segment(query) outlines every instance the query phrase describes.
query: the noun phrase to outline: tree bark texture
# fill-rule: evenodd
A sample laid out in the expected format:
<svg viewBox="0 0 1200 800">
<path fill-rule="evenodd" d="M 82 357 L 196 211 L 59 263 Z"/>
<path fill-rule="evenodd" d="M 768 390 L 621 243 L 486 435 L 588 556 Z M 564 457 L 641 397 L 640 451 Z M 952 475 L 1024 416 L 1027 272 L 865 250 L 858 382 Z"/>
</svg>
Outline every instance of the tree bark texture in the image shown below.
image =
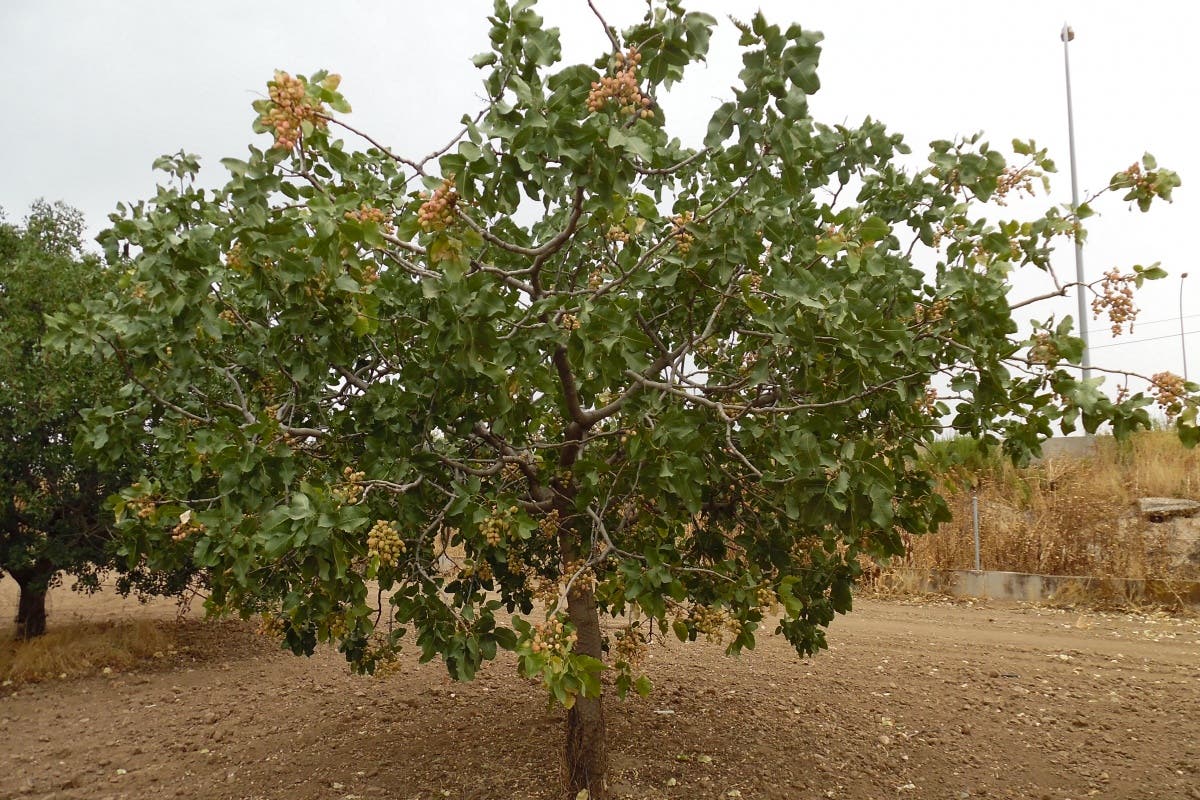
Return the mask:
<svg viewBox="0 0 1200 800">
<path fill-rule="evenodd" d="M 46 598 L 53 573 L 47 574 L 40 572 L 13 572 L 13 576 L 19 587 L 19 596 L 16 620 L 16 639 L 21 640 L 30 640 L 46 633 Z"/>
<path fill-rule="evenodd" d="M 590 800 L 602 800 L 607 797 L 606 773 L 607 769 L 606 728 L 601 697 L 591 698 L 578 696 L 574 705 L 567 713 L 565 765 L 568 800 L 574 800 L 581 791 L 586 789 Z M 568 597 L 568 614 L 577 634 L 575 652 L 603 660 L 600 625 L 594 594 L 590 588 L 583 590 L 573 588 Z"/>
</svg>

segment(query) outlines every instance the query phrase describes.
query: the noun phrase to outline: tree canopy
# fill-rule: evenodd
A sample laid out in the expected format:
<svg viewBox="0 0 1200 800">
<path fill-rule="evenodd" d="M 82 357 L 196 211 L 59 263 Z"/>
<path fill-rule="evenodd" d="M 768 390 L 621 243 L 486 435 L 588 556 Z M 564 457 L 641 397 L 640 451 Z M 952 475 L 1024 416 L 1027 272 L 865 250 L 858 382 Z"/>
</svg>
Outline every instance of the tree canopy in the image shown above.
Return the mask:
<svg viewBox="0 0 1200 800">
<path fill-rule="evenodd" d="M 807 99 L 816 89 L 820 34 L 755 18 L 739 24 L 744 67 L 730 99 L 715 108 L 701 148 L 687 147 L 672 133 L 658 98 L 705 54 L 715 19 L 667 0 L 623 33 L 601 21 L 611 50 L 563 65 L 557 30 L 545 29 L 531 2 L 495 2 L 489 50 L 475 57 L 488 100 L 444 149 L 413 160 L 350 126 L 338 75 L 275 73 L 254 124 L 272 140 L 224 162 L 231 178 L 216 192 L 195 186 L 196 160 L 182 152 L 157 163 L 174 179 L 147 201 L 121 207 L 103 241 L 111 258 L 133 245 L 122 282 L 62 330 L 88 339 L 128 367 L 123 400 L 89 415 L 97 447 L 131 446 L 152 418 L 158 470 L 123 492 L 117 516 L 143 552 L 182 542 L 210 573 L 212 609 L 266 614 L 297 653 L 334 641 L 360 669 L 384 666 L 410 631 L 424 658 L 441 657 L 452 675 L 465 680 L 501 649 L 516 651 L 522 673 L 539 679 L 568 711 L 568 788 L 603 795 L 602 674 L 609 673 L 618 693 L 651 689 L 637 669 L 650 633 L 721 640 L 736 654 L 772 628 L 805 654 L 821 649 L 834 614 L 848 611 L 861 560 L 900 554 L 902 532 L 926 532 L 947 513 L 921 451 L 943 429 L 1003 445 L 1014 458 L 1029 457 L 1052 431 L 1109 424 L 1119 434 L 1150 423 L 1145 392 L 1113 401 L 1075 369 L 1082 351 L 1068 317 L 1018 334 L 1008 293 L 1016 270 L 1042 270 L 1053 283 L 1052 247 L 1082 234 L 1080 209 L 1051 208 L 1036 219 L 989 219 L 988 203 L 1034 186 L 1054 165 L 1035 144 L 1016 142 L 1014 162 L 980 137 L 935 143 L 925 169 L 905 169 L 906 143 L 878 121 L 829 126 L 810 118 Z M 1168 196 L 1179 179 L 1150 162 L 1113 180 L 1139 202 Z M 1159 398 L 1169 384 L 1184 438 L 1196 441 L 1195 403 L 1179 385 L 1154 382 Z M 1133 284 L 1162 272 L 1140 267 L 1120 276 Z"/>
<path fill-rule="evenodd" d="M 64 572 L 74 576 L 81 588 L 97 588 L 100 574 L 114 566 L 123 572 L 122 588 L 166 588 L 170 581 L 127 566 L 112 543 L 113 515 L 105 505 L 108 496 L 131 482 L 146 461 L 133 450 L 101 467 L 97 458 L 75 452 L 83 410 L 108 403 L 124 380 L 115 364 L 102 362 L 93 352 L 70 355 L 47 346 L 47 315 L 64 313 L 84 300 L 101 296 L 110 288 L 111 275 L 97 257 L 81 253 L 82 214 L 65 204 L 36 201 L 22 225 L 0 224 L 0 568 L 11 574 L 20 585 L 16 634 L 25 639 L 45 632 L 45 592 Z"/>
</svg>

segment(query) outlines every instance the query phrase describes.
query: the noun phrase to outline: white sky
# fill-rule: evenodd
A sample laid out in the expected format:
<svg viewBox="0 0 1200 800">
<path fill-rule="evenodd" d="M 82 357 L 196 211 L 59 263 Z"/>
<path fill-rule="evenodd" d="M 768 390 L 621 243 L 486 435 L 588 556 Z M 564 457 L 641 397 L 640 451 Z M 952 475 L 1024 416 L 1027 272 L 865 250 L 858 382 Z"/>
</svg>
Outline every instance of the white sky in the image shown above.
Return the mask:
<svg viewBox="0 0 1200 800">
<path fill-rule="evenodd" d="M 9 77 L 0 142 L 0 203 L 10 221 L 20 220 L 33 199 L 63 200 L 82 209 L 94 235 L 117 203 L 153 194 L 152 159 L 182 149 L 201 155 L 208 186 L 225 180 L 219 157 L 241 156 L 252 139 L 250 106 L 276 68 L 307 74 L 323 67 L 343 75 L 342 90 L 356 109 L 349 121 L 407 155 L 422 156 L 453 134 L 461 114 L 479 109 L 479 74 L 467 59 L 487 48 L 489 0 L 456 0 L 438 3 L 209 0 L 204 3 L 172 3 L 159 0 L 0 0 L 0 73 Z M 983 130 L 998 147 L 1019 136 L 1049 147 L 1059 166 L 1052 201 L 1070 200 L 1061 25 L 1067 19 L 1078 34 L 1071 47 L 1080 190 L 1086 196 L 1148 150 L 1184 178 L 1174 203 L 1142 216 L 1109 196 L 1099 203 L 1084 256 L 1089 280 L 1111 267 L 1160 261 L 1172 276 L 1146 286 L 1138 296 L 1142 317 L 1132 337 L 1111 340 L 1104 319 L 1091 323 L 1094 363 L 1143 372 L 1182 371 L 1179 327 L 1181 272 L 1192 270 L 1182 295 L 1193 380 L 1200 376 L 1200 267 L 1191 238 L 1200 221 L 1200 203 L 1193 188 L 1200 180 L 1200 45 L 1200 3 L 1013 0 L 1005 3 L 765 0 L 760 5 L 773 22 L 798 22 L 826 34 L 820 72 L 823 88 L 810 105 L 818 120 L 856 124 L 869 114 L 905 136 L 921 164 L 928 141 Z M 691 83 L 664 103 L 674 133 L 698 142 L 711 111 L 726 95 L 739 67 L 728 13 L 748 18 L 757 4 L 719 0 L 693 0 L 684 4 L 723 19 L 708 65 L 693 71 Z M 607 45 L 584 0 L 543 0 L 541 13 L 563 29 L 565 62 L 591 61 Z M 610 22 L 620 28 L 639 17 L 644 4 L 630 0 L 596 0 Z M 1068 246 L 1059 251 L 1059 275 L 1073 276 L 1073 253 Z M 1042 285 L 1020 283 L 1013 300 L 1041 292 Z M 1114 341 L 1149 338 L 1153 341 L 1106 347 Z M 1059 313 L 1075 313 L 1073 300 L 1056 306 Z"/>
</svg>

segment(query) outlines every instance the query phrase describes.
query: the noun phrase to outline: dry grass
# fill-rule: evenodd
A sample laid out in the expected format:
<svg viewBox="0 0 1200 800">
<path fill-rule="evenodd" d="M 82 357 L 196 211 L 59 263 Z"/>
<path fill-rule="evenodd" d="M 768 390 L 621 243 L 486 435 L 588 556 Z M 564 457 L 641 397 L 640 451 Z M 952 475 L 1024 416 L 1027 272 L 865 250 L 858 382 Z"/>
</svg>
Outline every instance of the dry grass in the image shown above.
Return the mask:
<svg viewBox="0 0 1200 800">
<path fill-rule="evenodd" d="M 9 639 L 0 640 L 0 685 L 13 686 L 45 680 L 94 674 L 108 668 L 120 672 L 147 660 L 164 658 L 175 651 L 175 640 L 172 626 L 148 620 L 114 622 L 78 622 L 52 628 L 44 635 L 28 642 Z"/>
<path fill-rule="evenodd" d="M 1143 524 L 1133 512 L 1139 497 L 1158 496 L 1200 499 L 1200 451 L 1185 449 L 1169 431 L 1150 431 L 1119 444 L 1109 437 L 1097 437 L 1094 457 L 1050 459 L 1020 470 L 996 456 L 977 463 L 970 471 L 947 478 L 944 492 L 954 518 L 933 534 L 910 540 L 907 558 L 894 566 L 924 569 L 972 569 L 974 565 L 972 494 L 978 494 L 982 568 L 1044 574 L 1131 578 L 1168 577 L 1172 564 L 1166 543 L 1167 527 Z"/>
</svg>

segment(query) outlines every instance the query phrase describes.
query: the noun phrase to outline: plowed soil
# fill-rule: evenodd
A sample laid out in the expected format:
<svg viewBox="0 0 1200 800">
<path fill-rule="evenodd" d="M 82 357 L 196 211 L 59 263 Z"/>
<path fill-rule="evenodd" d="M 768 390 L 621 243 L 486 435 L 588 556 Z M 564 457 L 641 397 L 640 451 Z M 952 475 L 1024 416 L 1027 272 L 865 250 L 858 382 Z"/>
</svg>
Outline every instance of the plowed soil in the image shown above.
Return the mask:
<svg viewBox="0 0 1200 800">
<path fill-rule="evenodd" d="M 1200 621 L 1160 614 L 1105 614 L 1015 606 L 859 599 L 853 614 L 834 622 L 829 652 L 802 661 L 777 637 L 763 636 L 756 651 L 732 660 L 715 644 L 653 646 L 647 670 L 656 687 L 650 698 L 608 703 L 612 790 L 617 798 L 1142 798 L 1200 798 Z M 308 660 L 285 653 L 241 623 L 176 622 L 168 602 L 143 606 L 103 594 L 89 599 L 63 590 L 53 596 L 51 626 L 71 624 L 71 619 L 153 616 L 177 627 L 177 648 L 135 671 L 0 688 L 0 798 L 171 798 L 304 800 L 560 798 L 558 765 L 564 720 L 539 687 L 517 677 L 512 659 L 500 658 L 468 685 L 451 682 L 440 665 L 405 660 L 399 672 L 384 679 L 350 675 L 339 653 L 324 649 Z M 15 606 L 12 581 L 0 582 L 0 612 L 7 620 Z"/>
</svg>

